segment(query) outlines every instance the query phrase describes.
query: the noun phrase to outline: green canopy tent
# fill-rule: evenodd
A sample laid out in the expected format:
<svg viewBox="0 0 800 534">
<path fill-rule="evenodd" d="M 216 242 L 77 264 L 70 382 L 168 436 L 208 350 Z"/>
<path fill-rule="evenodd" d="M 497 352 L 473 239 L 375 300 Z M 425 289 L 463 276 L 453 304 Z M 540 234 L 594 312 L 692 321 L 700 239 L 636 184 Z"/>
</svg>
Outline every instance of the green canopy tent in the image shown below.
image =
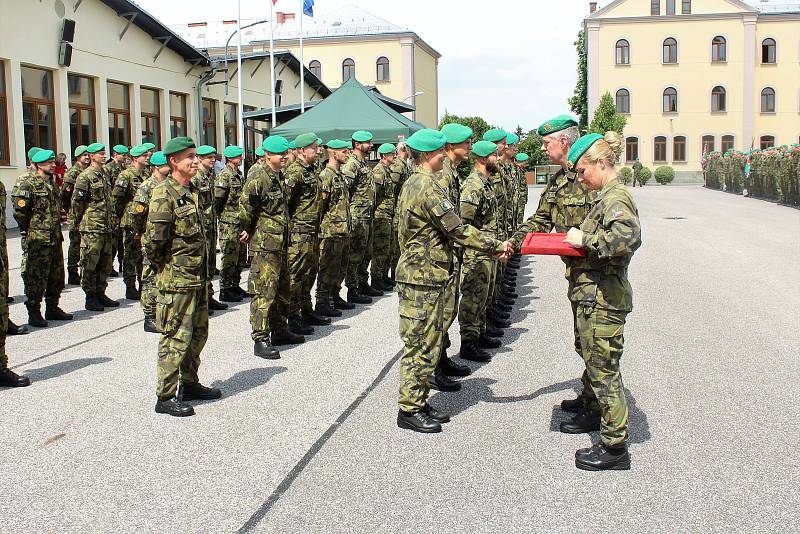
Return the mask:
<svg viewBox="0 0 800 534">
<path fill-rule="evenodd" d="M 399 136 L 408 137 L 425 126 L 400 114 L 384 103 L 376 93 L 367 89 L 354 78 L 351 78 L 329 96 L 306 112 L 271 130 L 270 135 L 281 135 L 290 140 L 302 133 L 313 132 L 326 142 L 331 139 L 349 140 L 352 133 L 358 130 L 369 130 L 374 136 L 373 143 L 397 142 Z"/>
</svg>

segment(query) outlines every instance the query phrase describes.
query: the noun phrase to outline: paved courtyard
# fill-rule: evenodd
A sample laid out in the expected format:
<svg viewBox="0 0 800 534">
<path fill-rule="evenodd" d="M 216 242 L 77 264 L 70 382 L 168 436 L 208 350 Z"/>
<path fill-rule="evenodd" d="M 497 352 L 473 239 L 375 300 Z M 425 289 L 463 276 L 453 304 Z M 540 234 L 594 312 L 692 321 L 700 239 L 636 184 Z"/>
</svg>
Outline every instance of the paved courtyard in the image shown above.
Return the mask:
<svg viewBox="0 0 800 534">
<path fill-rule="evenodd" d="M 651 186 L 633 191 L 642 218 L 643 243 L 630 268 L 636 309 L 629 317 L 622 369 L 631 411 L 631 471 L 593 474 L 575 469 L 573 453 L 599 436 L 559 434 L 560 400 L 574 396 L 582 363 L 572 350 L 571 323 L 562 263 L 557 257 L 524 257 L 512 327 L 492 363 L 477 365 L 460 393 L 434 394 L 432 403 L 454 415 L 440 435 L 418 435 L 395 427 L 399 350 L 396 295 L 386 296 L 335 321 L 304 344 L 282 351 L 283 359 L 267 362 L 252 356 L 247 301 L 213 317 L 200 371 L 203 382 L 223 389 L 221 401 L 195 403 L 196 417 L 176 419 L 153 413 L 157 335 L 143 333 L 139 304 L 126 300 L 115 312 L 85 313 L 80 288 L 69 287 L 61 303 L 77 319 L 8 339 L 11 367 L 32 377 L 32 387 L 0 391 L 0 515 L 3 532 L 207 532 L 258 531 L 282 533 L 467 532 L 797 532 L 800 528 L 800 479 L 798 411 L 794 404 L 800 366 L 800 211 L 692 186 Z M 18 237 L 10 238 L 12 319 L 25 323 Z M 121 279 L 112 280 L 110 297 L 124 297 Z M 532 189 L 528 212 L 534 208 L 541 189 Z M 456 324 L 451 355 L 459 350 Z"/>
</svg>

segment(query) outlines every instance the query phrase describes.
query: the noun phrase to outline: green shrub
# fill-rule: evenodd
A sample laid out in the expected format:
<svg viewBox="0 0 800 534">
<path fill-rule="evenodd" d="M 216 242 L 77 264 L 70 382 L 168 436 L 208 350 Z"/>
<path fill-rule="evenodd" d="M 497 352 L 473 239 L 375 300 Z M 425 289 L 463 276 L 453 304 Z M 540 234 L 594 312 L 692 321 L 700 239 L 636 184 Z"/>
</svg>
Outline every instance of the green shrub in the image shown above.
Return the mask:
<svg viewBox="0 0 800 534">
<path fill-rule="evenodd" d="M 664 185 L 671 183 L 674 179 L 675 174 L 673 169 L 669 166 L 659 166 L 655 171 L 655 179 L 659 184 Z"/>
<path fill-rule="evenodd" d="M 649 180 L 651 178 L 652 174 L 651 170 L 647 167 L 643 165 L 641 172 L 641 183 L 642 185 L 646 184 Z"/>
<path fill-rule="evenodd" d="M 619 171 L 618 175 L 623 184 L 627 185 L 631 182 L 632 178 L 632 169 L 629 167 L 622 167 Z"/>
</svg>

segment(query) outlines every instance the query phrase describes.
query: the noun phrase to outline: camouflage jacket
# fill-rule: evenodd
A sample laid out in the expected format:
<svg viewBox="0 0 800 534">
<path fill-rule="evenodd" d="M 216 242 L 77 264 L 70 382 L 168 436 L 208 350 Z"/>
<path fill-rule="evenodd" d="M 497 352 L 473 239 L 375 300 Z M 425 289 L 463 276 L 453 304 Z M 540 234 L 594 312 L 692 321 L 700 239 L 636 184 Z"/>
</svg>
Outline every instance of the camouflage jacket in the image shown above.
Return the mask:
<svg viewBox="0 0 800 534">
<path fill-rule="evenodd" d="M 445 157 L 443 164 L 443 168 L 441 172 L 440 177 L 445 185 L 449 194 L 449 199 L 454 206 L 457 214 L 460 214 L 460 204 L 461 180 L 458 171 L 458 165 L 454 165 L 452 161 L 449 158 Z"/>
<path fill-rule="evenodd" d="M 153 175 L 142 183 L 137 191 L 133 201 L 133 211 L 132 222 L 134 231 L 141 236 L 142 246 L 145 247 L 146 235 L 146 227 L 149 209 L 149 204 L 152 197 L 152 190 L 163 181 Z"/>
<path fill-rule="evenodd" d="M 206 236 L 209 237 L 216 235 L 216 214 L 214 210 L 214 191 L 213 168 L 208 171 L 199 170 L 191 180 L 198 191 L 198 200 L 203 216 L 203 221 L 205 226 Z"/>
<path fill-rule="evenodd" d="M 328 166 L 320 173 L 321 185 L 322 209 L 322 219 L 320 227 L 321 237 L 348 236 L 352 228 L 349 204 L 349 191 L 343 176 L 340 171 Z"/>
<path fill-rule="evenodd" d="M 351 215 L 353 219 L 372 219 L 375 203 L 375 195 L 374 186 L 372 182 L 372 173 L 367 162 L 358 155 L 353 154 L 342 167 L 341 171 L 348 184 L 350 196 L 350 205 Z"/>
<path fill-rule="evenodd" d="M 156 284 L 159 291 L 182 292 L 205 286 L 207 274 L 207 241 L 205 235 L 202 211 L 199 206 L 197 188 L 190 182 L 185 187 L 170 176 L 153 188 L 149 205 L 144 244 L 146 257 L 155 265 L 157 271 Z"/>
<path fill-rule="evenodd" d="M 243 229 L 250 234 L 250 246 L 252 251 L 261 252 L 267 252 L 286 251 L 289 241 L 290 220 L 283 176 L 280 171 L 275 171 L 265 165 L 261 165 L 253 172 L 244 186 L 240 198 L 239 222 Z"/>
<path fill-rule="evenodd" d="M 80 174 L 76 182 L 75 189 L 72 200 L 71 210 L 74 214 L 74 221 L 76 226 L 82 232 L 109 233 L 113 231 L 115 225 L 112 210 L 110 187 L 102 170 L 97 170 L 90 166 Z"/>
<path fill-rule="evenodd" d="M 586 257 L 577 259 L 571 266 L 573 282 L 569 297 L 571 301 L 603 309 L 628 312 L 632 310 L 633 300 L 632 290 L 627 278 L 627 269 L 634 253 L 641 246 L 641 231 L 637 208 L 627 188 L 616 180 L 612 180 L 596 195 L 586 218 L 580 226 L 584 234 L 583 241 Z"/>
<path fill-rule="evenodd" d="M 0 179 L 0 294 L 0 298 L 8 296 L 8 265 L 6 227 L 6 212 L 7 192 L 4 183 Z M 5 290 L 5 296 L 1 292 Z"/>
<path fill-rule="evenodd" d="M 12 196 L 14 218 L 19 225 L 20 229 L 26 233 L 26 242 L 34 242 L 44 244 L 59 244 L 63 239 L 61 231 L 61 208 L 59 192 L 52 180 L 45 180 L 37 174 L 28 174 L 19 184 Z"/>
<path fill-rule="evenodd" d="M 497 203 L 489 177 L 485 175 L 475 168 L 470 175 L 463 181 L 460 198 L 460 214 L 463 222 L 492 235 L 498 236 Z"/>
<path fill-rule="evenodd" d="M 120 228 L 133 229 L 132 219 L 132 211 L 134 207 L 132 202 L 140 185 L 141 185 L 146 175 L 146 168 L 138 172 L 133 166 L 122 171 L 117 177 L 112 190 L 112 199 L 115 216 L 120 219 Z"/>
<path fill-rule="evenodd" d="M 215 209 L 221 223 L 239 225 L 239 202 L 244 184 L 244 180 L 238 169 L 234 170 L 227 164 L 217 177 L 215 188 Z M 251 171 L 257 167 L 258 166 L 252 166 Z"/>
<path fill-rule="evenodd" d="M 313 165 L 308 165 L 298 157 L 284 172 L 288 208 L 291 221 L 291 231 L 299 233 L 318 233 L 321 203 L 320 186 L 320 179 Z"/>
<path fill-rule="evenodd" d="M 394 205 L 394 224 L 397 225 L 397 210 L 396 208 L 398 199 L 404 184 L 410 175 L 408 165 L 400 157 L 396 157 L 390 168 L 391 172 L 391 176 L 394 183 L 394 190 L 395 194 Z"/>
<path fill-rule="evenodd" d="M 396 194 L 395 190 L 396 182 L 392 174 L 392 168 L 385 165 L 379 162 L 372 170 L 372 178 L 375 190 L 375 218 L 384 219 L 393 219 L 395 210 Z"/>
<path fill-rule="evenodd" d="M 399 221 L 398 238 L 401 252 L 397 268 L 396 282 L 441 288 L 447 284 L 453 267 L 453 242 L 486 254 L 502 251 L 502 243 L 490 235 L 462 222 L 449 198 L 449 193 L 441 187 L 434 174 L 420 167 L 405 183 L 398 202 Z"/>
<path fill-rule="evenodd" d="M 507 226 L 506 224 L 507 216 L 506 212 L 509 206 L 508 195 L 504 179 L 500 171 L 492 175 L 490 179 L 491 181 L 497 203 L 497 216 L 498 226 L 501 233 L 501 237 L 505 235 Z"/>
<path fill-rule="evenodd" d="M 61 204 L 68 213 L 68 224 L 72 224 L 71 200 L 75 184 L 79 175 L 85 168 L 76 163 L 70 167 L 64 175 L 61 196 Z"/>
<path fill-rule="evenodd" d="M 112 159 L 103 166 L 103 172 L 104 172 L 109 185 L 113 187 L 119 174 L 126 168 L 121 164 Z"/>
<path fill-rule="evenodd" d="M 524 172 L 521 168 L 517 167 L 518 182 L 517 186 L 518 208 L 518 212 L 520 215 L 524 214 L 525 207 L 527 203 L 529 192 L 527 179 Z"/>
</svg>

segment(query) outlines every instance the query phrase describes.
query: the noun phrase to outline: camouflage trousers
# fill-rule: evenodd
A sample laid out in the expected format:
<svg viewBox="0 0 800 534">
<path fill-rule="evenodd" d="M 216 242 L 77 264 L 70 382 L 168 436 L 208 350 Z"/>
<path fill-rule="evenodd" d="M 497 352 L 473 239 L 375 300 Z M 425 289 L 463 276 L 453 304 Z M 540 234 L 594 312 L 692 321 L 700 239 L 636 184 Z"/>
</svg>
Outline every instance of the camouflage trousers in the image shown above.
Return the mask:
<svg viewBox="0 0 800 534">
<path fill-rule="evenodd" d="M 81 235 L 81 260 L 80 265 L 82 269 L 81 286 L 86 295 L 103 294 L 107 287 L 107 279 L 112 267 L 113 258 L 112 253 L 112 239 L 115 239 L 114 234 L 86 232 Z"/>
<path fill-rule="evenodd" d="M 227 289 L 239 287 L 241 274 L 246 262 L 246 245 L 239 241 L 239 225 L 221 222 L 219 228 L 219 235 L 220 245 L 222 253 L 220 265 L 220 285 L 221 289 Z"/>
<path fill-rule="evenodd" d="M 37 305 L 45 298 L 49 301 L 57 303 L 65 286 L 65 277 L 63 253 L 61 241 L 54 244 L 45 244 L 26 241 L 26 258 L 24 268 L 21 273 L 25 289 L 26 301 Z"/>
<path fill-rule="evenodd" d="M 145 259 L 143 265 L 140 292 L 140 302 L 143 312 L 146 317 L 153 317 L 155 316 L 158 291 L 156 287 L 156 268 Z"/>
<path fill-rule="evenodd" d="M 453 270 L 445 287 L 443 302 L 443 327 L 442 325 L 443 335 L 442 346 L 446 349 L 450 347 L 451 343 L 449 335 L 449 330 L 456 318 L 459 307 L 460 293 L 459 289 L 461 276 L 461 264 L 456 257 L 453 260 Z"/>
<path fill-rule="evenodd" d="M 163 291 L 158 294 L 156 309 L 156 323 L 161 333 L 158 349 L 157 380 L 156 394 L 161 401 L 175 397 L 179 383 L 199 383 L 198 373 L 200 362 L 200 355 L 208 337 L 208 304 L 206 287 L 204 285 L 184 292 Z"/>
<path fill-rule="evenodd" d="M 123 279 L 126 287 L 130 287 L 135 286 L 138 281 L 141 284 L 143 265 L 143 256 L 141 240 L 137 234 L 131 229 L 123 227 L 122 232 L 124 252 L 122 258 L 122 263 Z"/>
<path fill-rule="evenodd" d="M 392 277 L 394 277 L 398 261 L 399 261 L 400 253 L 398 234 L 398 224 L 396 219 L 392 221 L 391 241 L 390 250 L 389 266 L 391 270 Z"/>
<path fill-rule="evenodd" d="M 113 269 L 113 260 L 118 257 L 118 262 L 122 271 L 124 263 L 124 246 L 122 229 L 118 225 L 113 229 L 113 234 L 111 258 L 112 261 L 111 265 L 111 269 Z"/>
<path fill-rule="evenodd" d="M 289 309 L 289 316 L 299 315 L 303 311 L 308 312 L 313 310 L 311 298 L 311 290 L 317 275 L 319 257 L 317 237 L 317 233 L 292 233 L 288 253 L 288 268 L 290 284 Z"/>
<path fill-rule="evenodd" d="M 316 299 L 317 303 L 321 302 L 326 304 L 334 297 L 340 293 L 347 261 L 348 241 L 348 236 L 332 236 L 320 238 L 319 249 L 319 270 L 317 278 Z"/>
<path fill-rule="evenodd" d="M 370 273 L 372 281 L 382 281 L 388 278 L 390 264 L 389 264 L 391 252 L 391 241 L 392 223 L 391 219 L 377 218 L 373 220 L 372 235 L 372 261 Z"/>
<path fill-rule="evenodd" d="M 475 341 L 486 330 L 486 314 L 490 299 L 490 292 L 494 287 L 495 260 L 490 256 L 467 249 L 464 254 L 464 261 L 461 273 L 461 299 L 458 309 L 458 314 L 460 333 L 462 344 L 466 341 Z"/>
<path fill-rule="evenodd" d="M 269 341 L 269 332 L 286 329 L 289 305 L 290 280 L 288 270 L 287 256 L 282 250 L 274 252 L 255 252 L 253 256 L 249 275 L 248 290 L 253 295 L 250 305 L 251 338 L 255 341 Z"/>
<path fill-rule="evenodd" d="M 68 235 L 69 240 L 67 260 L 67 266 L 68 270 L 77 270 L 79 265 L 80 257 L 81 238 L 80 233 L 77 229 L 70 229 Z"/>
<path fill-rule="evenodd" d="M 399 409 L 412 414 L 422 409 L 426 403 L 430 389 L 428 379 L 434 371 L 439 360 L 443 342 L 444 304 L 445 288 L 414 285 L 397 282 L 397 289 L 399 300 L 399 332 L 404 345 L 400 366 Z"/>
<path fill-rule="evenodd" d="M 599 410 L 601 414 L 601 439 L 604 444 L 612 447 L 626 443 L 628 438 L 628 408 L 619 364 L 623 353 L 624 337 L 624 326 L 627 313 L 607 310 L 578 304 L 576 312 L 576 322 L 590 390 L 586 395 L 588 409 Z"/>
<path fill-rule="evenodd" d="M 208 253 L 207 257 L 208 261 L 207 267 L 208 293 L 210 299 L 214 296 L 214 291 L 212 281 L 216 274 L 217 248 L 217 239 L 216 228 L 207 228 L 206 231 Z"/>
<path fill-rule="evenodd" d="M 357 288 L 358 286 L 367 284 L 368 280 L 367 268 L 370 262 L 372 243 L 371 220 L 361 219 L 354 219 L 352 222 L 352 228 L 350 236 L 349 259 L 346 274 L 346 286 L 349 288 Z"/>
<path fill-rule="evenodd" d="M 9 308 L 7 300 L 9 287 L 9 278 L 7 258 L 7 252 L 4 245 L 2 253 L 2 258 L 0 258 L 0 369 L 4 369 L 8 366 L 8 362 L 6 348 L 6 333 L 8 328 Z"/>
</svg>

